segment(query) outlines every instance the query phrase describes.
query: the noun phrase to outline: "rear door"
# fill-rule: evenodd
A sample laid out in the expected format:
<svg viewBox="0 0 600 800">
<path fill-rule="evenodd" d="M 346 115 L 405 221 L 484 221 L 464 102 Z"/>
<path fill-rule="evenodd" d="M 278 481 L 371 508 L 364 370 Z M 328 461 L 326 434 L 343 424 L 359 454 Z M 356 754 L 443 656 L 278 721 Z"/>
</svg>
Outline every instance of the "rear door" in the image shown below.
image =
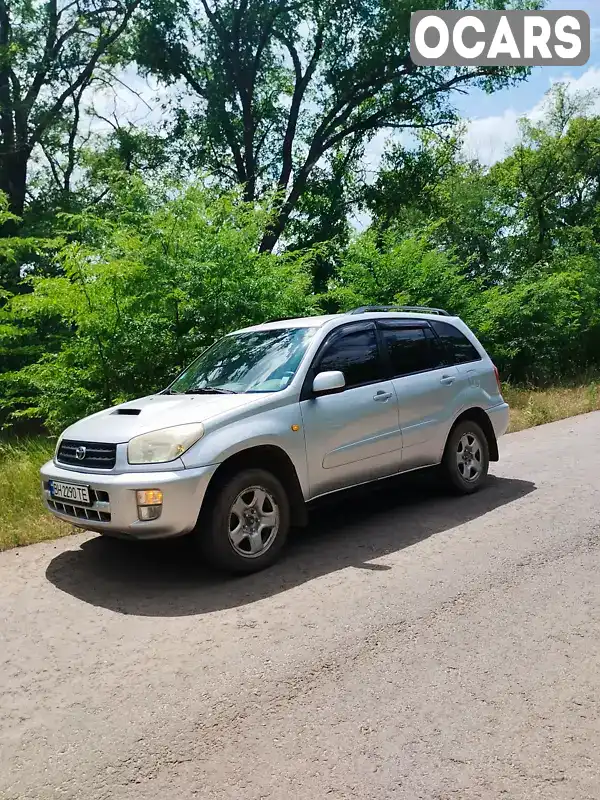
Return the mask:
<svg viewBox="0 0 600 800">
<path fill-rule="evenodd" d="M 445 353 L 427 321 L 409 320 L 383 320 L 377 322 L 385 355 L 389 359 L 393 384 L 398 399 L 399 421 L 403 442 L 401 470 L 437 463 L 444 446 L 445 440 L 455 409 L 456 383 L 459 375 L 456 366 L 449 364 Z"/>
<path fill-rule="evenodd" d="M 305 434 L 311 497 L 330 491 L 365 482 L 395 473 L 400 469 L 402 444 L 395 390 L 392 382 L 387 375 L 373 322 L 351 323 L 333 332 L 317 354 L 305 381 L 300 404 Z M 312 383 L 317 372 L 339 370 L 345 374 L 346 386 L 342 392 L 321 396 L 312 395 Z"/>
</svg>

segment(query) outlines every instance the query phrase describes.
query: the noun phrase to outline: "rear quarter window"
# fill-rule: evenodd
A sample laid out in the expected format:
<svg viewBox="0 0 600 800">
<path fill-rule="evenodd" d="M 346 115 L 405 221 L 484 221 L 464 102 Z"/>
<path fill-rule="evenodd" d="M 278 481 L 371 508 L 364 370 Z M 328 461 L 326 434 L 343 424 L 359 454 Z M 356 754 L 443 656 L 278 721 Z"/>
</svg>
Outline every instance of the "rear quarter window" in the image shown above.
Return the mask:
<svg viewBox="0 0 600 800">
<path fill-rule="evenodd" d="M 431 323 L 433 328 L 440 339 L 452 364 L 462 364 L 481 360 L 481 355 L 467 337 L 452 324 L 432 319 Z"/>
</svg>

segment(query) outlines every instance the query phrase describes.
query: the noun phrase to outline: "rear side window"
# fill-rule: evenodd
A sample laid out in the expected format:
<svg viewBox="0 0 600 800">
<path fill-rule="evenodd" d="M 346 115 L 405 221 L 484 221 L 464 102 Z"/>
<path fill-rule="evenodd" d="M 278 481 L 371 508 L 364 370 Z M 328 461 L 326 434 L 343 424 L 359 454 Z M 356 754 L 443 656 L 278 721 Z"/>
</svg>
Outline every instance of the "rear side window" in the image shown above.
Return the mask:
<svg viewBox="0 0 600 800">
<path fill-rule="evenodd" d="M 323 354 L 318 365 L 318 371 L 341 370 L 344 375 L 347 388 L 384 379 L 382 366 L 379 356 L 376 335 L 374 329 L 350 331 L 342 335 L 329 345 Z"/>
<path fill-rule="evenodd" d="M 434 369 L 442 365 L 439 352 L 436 352 L 435 343 L 431 332 L 421 328 L 392 328 L 384 327 L 381 331 L 384 345 L 390 359 L 394 378 L 418 372 Z"/>
<path fill-rule="evenodd" d="M 441 340 L 452 364 L 461 364 L 481 360 L 481 355 L 461 331 L 454 326 L 448 323 L 432 319 L 431 323 L 435 331 Z"/>
</svg>

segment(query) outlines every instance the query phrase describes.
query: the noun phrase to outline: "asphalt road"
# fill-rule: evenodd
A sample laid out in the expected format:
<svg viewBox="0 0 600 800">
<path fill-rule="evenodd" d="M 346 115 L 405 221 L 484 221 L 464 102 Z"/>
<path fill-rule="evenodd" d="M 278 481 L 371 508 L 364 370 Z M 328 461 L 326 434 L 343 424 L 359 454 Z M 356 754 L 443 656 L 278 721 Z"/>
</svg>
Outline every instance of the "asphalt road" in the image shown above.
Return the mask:
<svg viewBox="0 0 600 800">
<path fill-rule="evenodd" d="M 310 529 L 295 536 L 286 560 L 265 573 L 236 581 L 215 578 L 194 565 L 184 544 L 141 546 L 83 535 L 0 554 L 0 796 L 1 800 L 63 798 L 142 800 L 205 798 L 295 800 L 501 798 L 600 799 L 600 412 L 505 437 L 490 486 L 471 498 L 446 498 L 427 477 L 407 477 L 374 491 L 348 494 L 342 503 L 315 512 Z"/>
</svg>

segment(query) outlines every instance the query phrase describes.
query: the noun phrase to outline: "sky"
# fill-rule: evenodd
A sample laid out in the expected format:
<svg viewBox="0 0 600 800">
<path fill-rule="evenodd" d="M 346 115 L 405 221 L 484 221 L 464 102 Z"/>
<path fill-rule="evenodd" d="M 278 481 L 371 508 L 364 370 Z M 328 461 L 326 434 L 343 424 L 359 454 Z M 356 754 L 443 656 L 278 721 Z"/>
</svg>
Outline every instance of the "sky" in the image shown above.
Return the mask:
<svg viewBox="0 0 600 800">
<path fill-rule="evenodd" d="M 589 14 L 591 25 L 591 54 L 587 65 L 566 70 L 562 67 L 538 67 L 533 69 L 529 78 L 516 86 L 489 95 L 480 90 L 471 90 L 466 94 L 456 94 L 455 104 L 467 126 L 465 141 L 465 151 L 468 156 L 477 159 L 484 164 L 490 165 L 503 158 L 518 138 L 518 119 L 524 116 L 534 117 L 540 112 L 546 93 L 556 81 L 566 82 L 575 90 L 600 90 L 600 0 L 548 0 L 544 10 L 583 10 Z M 390 136 L 388 132 L 382 131 L 373 138 L 365 152 L 365 166 L 368 180 L 375 178 L 380 160 Z M 592 110 L 600 114 L 600 98 Z"/>
<path fill-rule="evenodd" d="M 462 116 L 469 119 L 466 147 L 469 154 L 479 158 L 484 164 L 491 164 L 503 157 L 518 135 L 518 119 L 524 115 L 533 116 L 539 109 L 545 94 L 554 82 L 563 81 L 580 90 L 600 89 L 600 0 L 552 0 L 545 5 L 545 10 L 584 10 L 589 14 L 591 25 L 591 54 L 588 63 L 581 67 L 572 67 L 568 71 L 561 67 L 536 67 L 527 81 L 517 86 L 488 95 L 481 91 L 473 91 L 461 97 L 457 104 Z M 596 110 L 600 113 L 600 100 Z"/>
</svg>

